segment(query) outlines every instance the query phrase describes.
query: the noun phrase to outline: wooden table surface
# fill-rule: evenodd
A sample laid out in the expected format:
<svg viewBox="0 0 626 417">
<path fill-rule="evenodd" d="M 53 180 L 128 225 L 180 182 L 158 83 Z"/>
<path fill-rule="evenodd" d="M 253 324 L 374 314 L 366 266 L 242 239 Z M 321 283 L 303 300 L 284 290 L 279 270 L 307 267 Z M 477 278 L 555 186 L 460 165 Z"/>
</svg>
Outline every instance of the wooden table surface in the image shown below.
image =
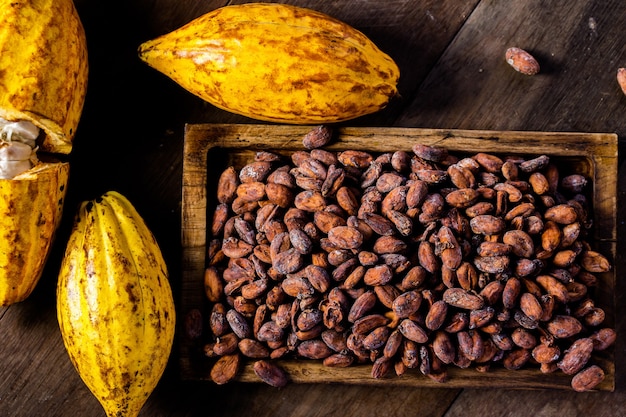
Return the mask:
<svg viewBox="0 0 626 417">
<path fill-rule="evenodd" d="M 362 31 L 397 62 L 402 72 L 399 88 L 402 97 L 382 112 L 343 124 L 347 126 L 399 126 L 403 127 L 585 132 L 610 132 L 626 138 L 626 98 L 615 81 L 617 68 L 626 66 L 626 11 L 623 0 L 521 0 L 516 2 L 487 0 L 369 0 L 311 1 L 302 0 L 289 3 L 319 10 L 340 19 Z M 43 278 L 33 295 L 23 303 L 0 309 L 0 416 L 22 417 L 43 416 L 104 416 L 104 412 L 77 375 L 63 347 L 55 315 L 56 276 L 77 203 L 113 188 L 123 193 L 134 203 L 153 231 L 168 263 L 175 294 L 180 290 L 181 252 L 181 193 L 183 130 L 185 123 L 258 123 L 220 110 L 199 100 L 139 61 L 135 50 L 141 42 L 173 30 L 199 15 L 224 5 L 244 2 L 208 0 L 129 0 L 122 2 L 76 1 L 87 34 L 90 60 L 90 78 L 87 100 L 71 157 L 72 171 L 64 220 Z M 474 416 L 561 415 L 618 416 L 626 414 L 626 388 L 624 374 L 623 311 L 624 295 L 618 278 L 616 323 L 619 336 L 615 348 L 617 374 L 615 392 L 576 393 L 569 391 L 485 389 L 418 388 L 293 384 L 279 390 L 262 384 L 234 383 L 223 386 L 179 380 L 176 350 L 162 379 L 140 416 Z M 504 50 L 513 45 L 532 51 L 542 66 L 541 74 L 531 77 L 515 73 L 504 61 Z M 622 232 L 623 170 L 620 165 L 618 184 L 618 237 Z M 617 259 L 616 264 L 619 279 L 623 261 Z"/>
</svg>

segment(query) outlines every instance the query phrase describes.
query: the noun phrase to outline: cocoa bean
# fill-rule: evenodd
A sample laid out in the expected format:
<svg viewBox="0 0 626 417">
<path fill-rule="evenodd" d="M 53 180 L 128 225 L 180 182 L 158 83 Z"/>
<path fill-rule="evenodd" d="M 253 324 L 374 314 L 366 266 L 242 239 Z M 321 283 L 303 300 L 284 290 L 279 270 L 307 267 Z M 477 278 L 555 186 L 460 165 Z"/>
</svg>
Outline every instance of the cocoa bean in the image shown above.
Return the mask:
<svg viewBox="0 0 626 417">
<path fill-rule="evenodd" d="M 484 301 L 482 297 L 476 294 L 471 293 L 460 288 L 449 288 L 444 291 L 443 296 L 443 300 L 448 304 L 454 307 L 469 310 L 481 309 L 484 305 Z"/>
<path fill-rule="evenodd" d="M 392 306 L 392 310 L 397 318 L 406 318 L 410 316 L 418 310 L 422 302 L 422 297 L 421 293 L 415 290 L 411 290 L 401 294 L 393 300 Z"/>
<path fill-rule="evenodd" d="M 364 335 L 370 332 L 375 328 L 387 325 L 390 321 L 389 318 L 379 314 L 371 314 L 362 317 L 358 319 L 353 323 L 352 330 L 353 334 L 360 335 Z"/>
<path fill-rule="evenodd" d="M 445 323 L 447 316 L 448 308 L 448 304 L 443 300 L 437 300 L 431 305 L 425 318 L 425 324 L 426 328 L 430 330 L 436 330 L 440 328 Z"/>
<path fill-rule="evenodd" d="M 253 371 L 260 379 L 260 380 L 269 385 L 278 388 L 286 386 L 289 381 L 288 374 L 280 367 L 271 361 L 265 360 L 259 360 L 254 362 L 253 367 Z"/>
<path fill-rule="evenodd" d="M 605 377 L 605 373 L 598 365 L 592 365 L 585 369 L 582 370 L 573 377 L 571 381 L 571 385 L 574 390 L 578 392 L 582 392 L 589 391 L 593 389 L 603 381 Z"/>
<path fill-rule="evenodd" d="M 452 364 L 456 356 L 456 350 L 455 345 L 452 340 L 448 332 L 442 331 L 436 331 L 433 340 L 433 352 L 443 363 L 448 364 Z"/>
<path fill-rule="evenodd" d="M 250 183 L 254 182 L 261 183 L 265 180 L 271 171 L 271 162 L 267 161 L 254 161 L 242 167 L 239 173 L 239 179 L 241 183 Z"/>
<path fill-rule="evenodd" d="M 574 375 L 584 368 L 591 357 L 594 345 L 592 338 L 580 338 L 573 343 L 564 353 L 562 357 L 557 364 L 558 368 L 564 373 L 568 375 Z"/>
<path fill-rule="evenodd" d="M 377 301 L 377 297 L 373 291 L 366 291 L 355 300 L 350 309 L 347 318 L 349 322 L 353 323 L 357 320 L 364 316 L 373 309 Z"/>
<path fill-rule="evenodd" d="M 555 337 L 561 339 L 569 338 L 578 334 L 582 331 L 582 324 L 575 318 L 571 316 L 561 315 L 556 315 L 552 320 L 548 321 L 546 325 L 546 329 Z"/>
<path fill-rule="evenodd" d="M 398 326 L 398 330 L 402 333 L 403 336 L 412 341 L 420 344 L 425 343 L 428 339 L 428 334 L 419 324 L 412 320 L 407 318 L 402 320 Z"/>
<path fill-rule="evenodd" d="M 304 147 L 309 150 L 322 147 L 330 143 L 332 136 L 332 129 L 326 125 L 321 125 L 316 127 L 311 130 L 303 137 L 302 142 Z"/>
<path fill-rule="evenodd" d="M 210 376 L 212 381 L 219 385 L 222 385 L 227 383 L 234 379 L 239 371 L 241 360 L 239 353 L 234 353 L 219 357 L 219 358 L 213 365 L 210 372 Z"/>
<path fill-rule="evenodd" d="M 323 359 L 333 354 L 333 352 L 322 340 L 316 339 L 306 340 L 298 344 L 297 349 L 297 354 L 303 358 L 314 359 Z"/>
<path fill-rule="evenodd" d="M 470 220 L 470 226 L 472 230 L 475 234 L 484 235 L 494 235 L 502 233 L 506 227 L 504 220 L 498 217 L 489 214 L 485 214 L 474 217 Z"/>
<path fill-rule="evenodd" d="M 604 328 L 596 331 L 590 335 L 594 345 L 594 350 L 598 351 L 602 351 L 613 345 L 616 339 L 616 333 L 614 329 L 608 328 Z"/>
<path fill-rule="evenodd" d="M 354 362 L 354 358 L 353 356 L 341 353 L 334 353 L 324 358 L 322 362 L 324 366 L 333 367 L 347 367 L 351 366 Z"/>
<path fill-rule="evenodd" d="M 489 173 L 496 173 L 500 172 L 504 163 L 502 159 L 495 155 L 494 155 L 481 152 L 474 155 L 473 159 L 482 167 Z"/>
<path fill-rule="evenodd" d="M 375 287 L 385 285 L 391 281 L 393 277 L 393 273 L 391 269 L 388 265 L 377 265 L 366 270 L 363 281 L 366 285 Z"/>
</svg>

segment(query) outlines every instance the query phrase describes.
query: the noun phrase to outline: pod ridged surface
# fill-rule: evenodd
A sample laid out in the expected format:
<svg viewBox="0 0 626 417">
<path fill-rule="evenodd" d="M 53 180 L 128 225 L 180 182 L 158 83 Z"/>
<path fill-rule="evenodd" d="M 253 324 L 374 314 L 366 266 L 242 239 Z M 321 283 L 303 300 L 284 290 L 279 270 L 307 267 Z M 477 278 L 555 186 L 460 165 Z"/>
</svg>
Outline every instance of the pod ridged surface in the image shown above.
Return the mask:
<svg viewBox="0 0 626 417">
<path fill-rule="evenodd" d="M 83 26 L 72 0 L 0 0 L 0 117 L 10 121 L 27 120 L 44 130 L 46 135 L 41 144 L 41 150 L 53 153 L 67 154 L 71 152 L 73 139 L 81 116 L 87 87 L 88 69 L 86 37 Z"/>
<path fill-rule="evenodd" d="M 31 294 L 40 279 L 58 227 L 61 219 L 69 174 L 69 163 L 41 163 L 36 167 L 10 180 L 0 178 L 0 305 L 8 305 L 23 301 Z"/>
<path fill-rule="evenodd" d="M 95 200 L 83 202 L 78 211 L 60 270 L 57 289 L 57 317 L 65 346 L 71 360 L 83 381 L 101 404 L 109 417 L 136 416 L 162 376 L 171 351 L 175 327 L 175 309 L 166 265 L 154 236 L 130 202 L 122 194 L 112 191 Z"/>
<path fill-rule="evenodd" d="M 188 91 L 219 108 L 255 119 L 290 124 L 327 123 L 351 119 L 381 110 L 397 92 L 397 84 L 400 74 L 396 63 L 361 32 L 338 20 L 314 10 L 281 4 L 250 3 L 222 7 L 199 17 L 174 31 L 139 45 L 138 55 L 145 63 L 169 77 Z"/>
<path fill-rule="evenodd" d="M 43 131 L 37 142 L 38 150 L 45 153 L 66 154 L 71 152 L 73 140 L 81 115 L 86 92 L 88 69 L 86 38 L 82 24 L 72 0 L 0 0 L 0 118 L 10 122 L 30 122 Z M 31 168 L 11 179 L 0 179 L 0 305 L 10 305 L 25 300 L 31 293 L 40 279 L 60 222 L 69 175 L 69 164 L 49 157 L 38 159 Z M 3 131 L 1 135 L 0 147 L 10 146 L 11 134 Z M 13 161 L 3 161 L 1 163 L 10 165 Z"/>
</svg>

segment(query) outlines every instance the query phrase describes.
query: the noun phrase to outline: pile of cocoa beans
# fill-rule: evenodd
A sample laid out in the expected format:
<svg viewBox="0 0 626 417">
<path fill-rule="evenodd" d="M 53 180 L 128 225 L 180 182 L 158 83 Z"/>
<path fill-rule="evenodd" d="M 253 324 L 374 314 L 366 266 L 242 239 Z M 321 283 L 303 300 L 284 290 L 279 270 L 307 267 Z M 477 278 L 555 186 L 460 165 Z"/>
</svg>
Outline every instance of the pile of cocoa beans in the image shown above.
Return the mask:
<svg viewBox="0 0 626 417">
<path fill-rule="evenodd" d="M 480 153 L 457 157 L 441 147 L 415 144 L 410 149 L 378 154 L 355 150 L 332 152 L 323 148 L 334 139 L 329 127 L 319 125 L 302 138 L 303 148 L 288 155 L 260 150 L 241 170 L 230 166 L 221 174 L 217 187 L 217 204 L 212 213 L 204 284 L 211 311 L 196 312 L 195 322 L 205 317 L 208 322 L 202 336 L 204 354 L 213 360 L 211 378 L 219 385 L 235 379 L 244 360 L 254 360 L 254 370 L 264 382 L 280 388 L 290 380 L 277 358 L 314 359 L 334 368 L 370 363 L 372 378 L 392 377 L 413 369 L 435 381 L 446 382 L 448 365 L 485 372 L 494 366 L 513 370 L 535 366 L 542 373 L 561 372 L 572 376 L 571 385 L 576 392 L 593 389 L 605 378 L 604 371 L 593 361 L 592 352 L 606 349 L 614 343 L 616 331 L 605 325 L 605 311 L 594 303 L 593 292 L 598 283 L 597 274 L 611 270 L 611 263 L 585 240 L 592 226 L 587 179 L 579 173 L 564 175 L 547 154 L 528 158 Z"/>
</svg>

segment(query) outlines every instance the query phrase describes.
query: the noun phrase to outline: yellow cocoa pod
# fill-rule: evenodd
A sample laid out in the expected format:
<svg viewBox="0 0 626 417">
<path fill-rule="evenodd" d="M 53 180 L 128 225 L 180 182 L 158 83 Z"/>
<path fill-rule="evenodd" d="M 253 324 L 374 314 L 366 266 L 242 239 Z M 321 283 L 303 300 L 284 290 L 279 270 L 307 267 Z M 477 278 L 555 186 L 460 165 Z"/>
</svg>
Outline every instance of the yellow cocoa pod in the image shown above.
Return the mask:
<svg viewBox="0 0 626 417">
<path fill-rule="evenodd" d="M 0 179 L 0 239 L 0 305 L 9 305 L 26 299 L 34 289 L 42 273 L 53 239 L 61 218 L 69 171 L 69 163 L 41 163 L 32 169 L 11 180 Z"/>
<path fill-rule="evenodd" d="M 11 121 L 28 120 L 46 133 L 39 148 L 47 152 L 67 154 L 71 151 L 72 143 L 82 110 L 86 91 L 88 69 L 86 39 L 83 27 L 72 0 L 0 0 L 0 118 Z"/>
<path fill-rule="evenodd" d="M 295 124 L 330 123 L 356 118 L 383 109 L 397 92 L 399 70 L 394 61 L 361 32 L 334 18 L 312 10 L 281 4 L 250 3 L 223 7 L 203 15 L 174 31 L 141 44 L 138 51 L 139 56 L 145 63 L 169 77 L 185 89 L 219 108 L 259 120 Z"/>
<path fill-rule="evenodd" d="M 29 296 L 39 280 L 61 218 L 70 165 L 55 158 L 50 154 L 69 154 L 82 111 L 86 90 L 88 68 L 86 40 L 84 30 L 72 0 L 0 0 L 0 230 L 0 304 L 7 305 L 22 301 Z M 37 155 L 35 151 L 41 151 L 44 155 Z"/>
<path fill-rule="evenodd" d="M 60 270 L 57 288 L 57 316 L 64 344 L 71 360 L 83 381 L 101 404 L 109 417 L 136 417 L 163 374 L 171 351 L 175 327 L 175 309 L 166 265 L 154 236 L 130 202 L 118 192 L 108 192 L 97 199 L 83 202 L 79 207 Z"/>
</svg>

